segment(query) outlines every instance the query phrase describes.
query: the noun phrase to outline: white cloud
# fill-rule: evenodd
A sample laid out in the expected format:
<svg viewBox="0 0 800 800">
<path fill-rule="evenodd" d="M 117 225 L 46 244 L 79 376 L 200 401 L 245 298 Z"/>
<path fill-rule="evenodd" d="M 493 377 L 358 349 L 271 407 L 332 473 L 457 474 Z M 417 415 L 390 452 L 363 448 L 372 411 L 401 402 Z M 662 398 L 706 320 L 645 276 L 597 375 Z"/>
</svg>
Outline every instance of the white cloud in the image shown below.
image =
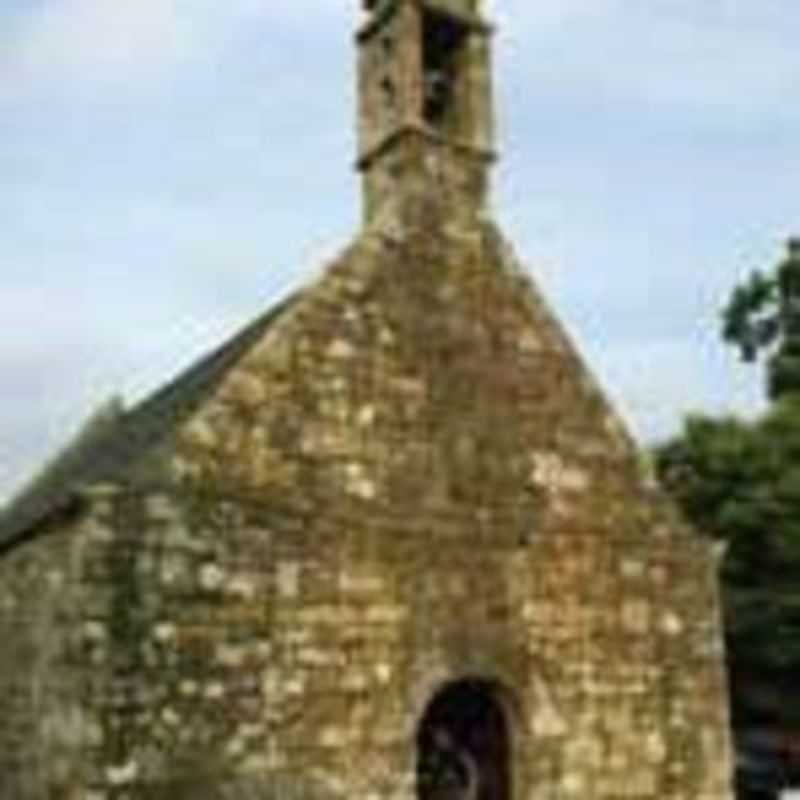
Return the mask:
<svg viewBox="0 0 800 800">
<path fill-rule="evenodd" d="M 0 8 L 0 97 L 19 97 L 36 85 L 51 88 L 107 87 L 148 85 L 167 76 L 177 67 L 194 59 L 214 59 L 237 34 L 251 30 L 255 24 L 267 31 L 299 31 L 301 26 L 313 31 L 327 28 L 333 16 L 345 16 L 348 9 L 336 0 L 316 0 L 276 2 L 272 0 L 231 0 L 221 3 L 216 0 L 44 0 L 36 6 L 9 18 Z"/>
<path fill-rule="evenodd" d="M 791 93 L 800 78 L 800 54 L 793 45 L 800 28 L 800 9 L 783 0 L 753 5 L 725 0 L 698 3 L 694 0 L 664 0 L 646 3 L 630 3 L 619 0 L 564 0 L 558 3 L 532 4 L 525 0 L 509 0 L 500 18 L 506 56 L 527 64 L 531 81 L 540 88 L 552 85 L 552 90 L 565 96 L 575 91 L 601 102 L 605 99 L 628 99 L 651 105 L 662 103 L 684 105 L 717 113 L 724 110 L 760 114 L 766 107 L 787 110 Z"/>
<path fill-rule="evenodd" d="M 49 0 L 27 14 L 6 36 L 9 40 L 2 66 L 8 79 L 22 82 L 88 80 L 101 83 L 155 74 L 165 65 L 179 58 L 182 46 L 178 11 L 175 0 Z"/>
</svg>

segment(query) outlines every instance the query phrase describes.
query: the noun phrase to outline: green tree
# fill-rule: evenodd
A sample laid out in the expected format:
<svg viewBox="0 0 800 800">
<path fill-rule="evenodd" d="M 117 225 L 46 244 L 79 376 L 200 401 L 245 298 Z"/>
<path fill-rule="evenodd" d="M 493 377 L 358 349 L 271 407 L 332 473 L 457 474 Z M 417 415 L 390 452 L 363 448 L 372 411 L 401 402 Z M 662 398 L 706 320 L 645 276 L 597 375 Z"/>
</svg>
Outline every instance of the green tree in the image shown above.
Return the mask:
<svg viewBox="0 0 800 800">
<path fill-rule="evenodd" d="M 766 276 L 756 270 L 746 282 L 736 287 L 724 312 L 723 339 L 737 347 L 745 361 L 754 361 L 762 354 L 767 354 L 768 368 L 768 393 L 772 400 L 800 391 L 800 240 L 794 239 L 789 241 L 788 256 L 772 274 Z"/>
<path fill-rule="evenodd" d="M 655 449 L 656 468 L 662 482 L 700 532 L 726 544 L 722 568 L 723 595 L 734 720 L 738 735 L 757 724 L 800 734 L 800 692 L 796 689 L 800 672 L 800 241 L 790 242 L 788 258 L 769 275 L 755 273 L 748 282 L 734 290 L 723 315 L 722 340 L 736 347 L 746 362 L 767 356 L 767 394 L 771 402 L 766 412 L 754 421 L 693 415 L 686 420 L 683 433 Z"/>
<path fill-rule="evenodd" d="M 656 464 L 662 481 L 700 532 L 727 543 L 722 572 L 730 660 L 735 672 L 757 673 L 779 682 L 800 670 L 800 398 L 785 399 L 757 422 L 749 423 L 730 418 L 718 419 L 696 416 L 688 419 L 682 435 L 656 449 Z"/>
</svg>

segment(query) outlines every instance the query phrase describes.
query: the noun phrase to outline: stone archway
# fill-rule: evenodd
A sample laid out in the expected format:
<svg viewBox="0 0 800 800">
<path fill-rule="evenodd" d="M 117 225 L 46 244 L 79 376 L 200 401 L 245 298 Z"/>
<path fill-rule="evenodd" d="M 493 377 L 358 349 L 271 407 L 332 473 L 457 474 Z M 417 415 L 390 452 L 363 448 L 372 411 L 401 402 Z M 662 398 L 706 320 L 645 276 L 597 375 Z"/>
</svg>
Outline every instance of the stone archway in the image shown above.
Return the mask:
<svg viewBox="0 0 800 800">
<path fill-rule="evenodd" d="M 477 679 L 467 679 L 448 684 L 435 695 L 426 708 L 417 730 L 417 800 L 512 800 L 511 775 L 511 733 L 508 716 L 499 696 L 499 689 L 493 682 Z"/>
</svg>

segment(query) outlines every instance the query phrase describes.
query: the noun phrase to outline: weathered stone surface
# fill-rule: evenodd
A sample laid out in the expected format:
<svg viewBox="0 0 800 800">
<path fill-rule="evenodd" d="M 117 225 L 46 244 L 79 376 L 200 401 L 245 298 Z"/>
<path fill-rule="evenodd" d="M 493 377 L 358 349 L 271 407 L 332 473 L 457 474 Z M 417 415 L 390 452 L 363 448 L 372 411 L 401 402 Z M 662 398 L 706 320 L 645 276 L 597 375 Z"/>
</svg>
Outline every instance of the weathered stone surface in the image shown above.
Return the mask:
<svg viewBox="0 0 800 800">
<path fill-rule="evenodd" d="M 501 682 L 515 698 L 515 774 L 521 796 L 543 786 L 568 798 L 591 790 L 594 797 L 726 797 L 727 749 L 712 557 L 641 477 L 633 445 L 605 424 L 608 408 L 534 290 L 524 282 L 492 227 L 471 243 L 449 238 L 427 220 L 398 247 L 372 233 L 337 262 L 271 336 L 281 355 L 273 366 L 266 347 L 253 347 L 210 399 L 174 436 L 174 454 L 193 467 L 160 487 L 122 488 L 70 529 L 58 529 L 0 561 L 4 640 L 18 642 L 19 670 L 5 672 L 6 754 L 31 765 L 55 748 L 53 781 L 70 779 L 111 799 L 171 779 L 199 752 L 213 753 L 223 771 L 255 766 L 265 777 L 325 770 L 332 796 L 349 796 L 364 783 L 363 762 L 371 764 L 379 797 L 409 798 L 419 702 L 444 681 L 477 674 Z M 345 277 L 356 267 L 370 303 L 357 334 L 351 330 Z M 235 397 L 244 385 L 260 398 L 256 416 Z M 315 431 L 317 445 L 310 453 L 290 431 Z M 346 336 L 352 350 L 345 360 L 329 344 Z M 518 342 L 534 336 L 538 348 L 523 354 Z M 90 727 L 93 746 L 75 744 Z M 50 734 L 33 739 L 44 719 Z M 393 329 L 391 344 L 378 333 Z"/>
</svg>

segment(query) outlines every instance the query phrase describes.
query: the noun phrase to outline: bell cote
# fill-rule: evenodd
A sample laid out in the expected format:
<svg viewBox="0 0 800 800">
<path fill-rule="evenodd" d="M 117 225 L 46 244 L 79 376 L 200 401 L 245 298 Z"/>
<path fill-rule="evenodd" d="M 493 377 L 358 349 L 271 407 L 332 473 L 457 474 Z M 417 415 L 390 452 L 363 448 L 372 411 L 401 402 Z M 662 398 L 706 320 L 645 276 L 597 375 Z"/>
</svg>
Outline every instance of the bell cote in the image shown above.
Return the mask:
<svg viewBox="0 0 800 800">
<path fill-rule="evenodd" d="M 483 19 L 480 0 L 363 0 L 364 21 L 357 35 L 359 51 L 359 148 L 358 167 L 363 177 L 365 219 L 370 222 L 387 207 L 395 207 L 400 200 L 420 191 L 452 203 L 453 210 L 473 213 L 484 205 L 488 191 L 488 170 L 494 158 L 494 142 L 491 79 L 491 26 Z"/>
</svg>

